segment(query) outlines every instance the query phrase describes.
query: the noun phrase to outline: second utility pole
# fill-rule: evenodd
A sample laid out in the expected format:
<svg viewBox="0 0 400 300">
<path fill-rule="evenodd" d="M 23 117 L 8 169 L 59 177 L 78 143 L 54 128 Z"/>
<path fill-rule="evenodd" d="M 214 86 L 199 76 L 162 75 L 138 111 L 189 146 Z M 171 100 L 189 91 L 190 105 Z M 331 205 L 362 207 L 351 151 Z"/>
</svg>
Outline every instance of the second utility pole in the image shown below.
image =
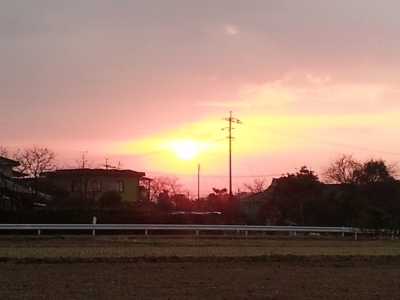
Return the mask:
<svg viewBox="0 0 400 300">
<path fill-rule="evenodd" d="M 234 123 L 241 124 L 241 121 L 238 119 L 232 117 L 232 111 L 230 111 L 230 116 L 229 118 L 225 118 L 225 120 L 229 122 L 229 128 L 228 126 L 229 134 L 228 138 L 229 140 L 229 196 L 231 199 L 232 195 L 232 138 L 233 140 L 232 133 L 232 126 L 232 122 Z"/>
</svg>

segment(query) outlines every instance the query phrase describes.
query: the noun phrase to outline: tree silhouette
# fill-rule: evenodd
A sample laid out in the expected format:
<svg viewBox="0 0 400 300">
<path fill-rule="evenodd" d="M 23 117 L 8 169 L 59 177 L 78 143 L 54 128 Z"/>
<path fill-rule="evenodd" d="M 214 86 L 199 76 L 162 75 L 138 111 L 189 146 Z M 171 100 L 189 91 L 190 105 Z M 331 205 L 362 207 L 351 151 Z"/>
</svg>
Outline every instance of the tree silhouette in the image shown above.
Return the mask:
<svg viewBox="0 0 400 300">
<path fill-rule="evenodd" d="M 27 148 L 23 150 L 18 150 L 13 154 L 13 158 L 21 164 L 16 169 L 22 173 L 25 173 L 34 178 L 39 178 L 41 173 L 54 170 L 56 168 L 55 161 L 56 154 L 50 149 L 46 147 L 42 146 L 34 145 L 33 147 Z"/>
<path fill-rule="evenodd" d="M 9 152 L 7 148 L 0 145 L 0 156 L 3 157 L 8 158 L 9 154 Z"/>
<path fill-rule="evenodd" d="M 175 176 L 156 176 L 158 177 L 154 177 L 150 183 L 150 200 L 154 202 L 158 199 L 160 195 L 166 192 L 169 196 L 171 196 L 185 193 L 183 189 L 181 184 L 179 182 L 179 178 Z"/>
<path fill-rule="evenodd" d="M 244 183 L 243 185 L 245 189 L 252 193 L 258 193 L 263 191 L 267 188 L 266 185 L 266 180 L 265 178 L 259 179 L 261 178 L 255 178 L 253 182 L 254 183 Z"/>
<path fill-rule="evenodd" d="M 328 167 L 326 167 L 323 173 L 323 177 L 327 183 L 350 184 L 365 184 L 371 182 L 378 182 L 393 179 L 396 174 L 396 167 L 393 165 L 388 165 L 385 161 L 372 159 L 366 161 L 362 163 L 355 159 L 354 159 L 352 155 L 345 154 L 341 154 L 331 161 Z"/>
<path fill-rule="evenodd" d="M 394 178 L 391 173 L 393 173 L 383 160 L 375 160 L 371 159 L 371 160 L 364 163 L 360 168 L 355 171 L 356 182 L 359 184 L 366 184 L 376 182 L 380 182 L 390 180 L 394 180 Z"/>
<path fill-rule="evenodd" d="M 276 180 L 276 186 L 274 190 L 272 203 L 268 206 L 274 207 L 274 216 L 270 216 L 272 217 L 282 224 L 287 223 L 292 223 L 304 225 L 307 224 L 307 219 L 313 209 L 313 205 L 310 205 L 317 197 L 321 191 L 322 185 L 317 176 L 305 166 L 302 166 L 299 171 L 293 174 L 288 174 Z"/>
<path fill-rule="evenodd" d="M 349 154 L 341 154 L 333 159 L 323 172 L 323 177 L 327 183 L 336 183 L 341 184 L 356 183 L 356 172 L 361 168 L 362 164 L 354 159 L 352 154 L 348 155 Z"/>
</svg>

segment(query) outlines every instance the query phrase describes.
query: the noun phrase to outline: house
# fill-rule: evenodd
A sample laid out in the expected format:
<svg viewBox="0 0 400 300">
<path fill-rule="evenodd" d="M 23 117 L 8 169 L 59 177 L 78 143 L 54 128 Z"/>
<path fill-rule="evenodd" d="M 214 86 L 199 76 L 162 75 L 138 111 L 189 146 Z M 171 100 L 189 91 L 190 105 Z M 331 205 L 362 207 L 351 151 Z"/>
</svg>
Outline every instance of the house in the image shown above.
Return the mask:
<svg viewBox="0 0 400 300">
<path fill-rule="evenodd" d="M 17 194 L 17 184 L 12 180 L 13 174 L 13 167 L 19 166 L 19 162 L 0 156 L 0 200 L 1 206 L 0 204 L 0 209 L 11 210 L 15 209 L 16 205 L 13 200 Z"/>
<path fill-rule="evenodd" d="M 2 174 L 8 177 L 13 177 L 13 168 L 18 166 L 20 165 L 18 161 L 13 160 L 3 157 L 0 156 L 0 174 Z"/>
<path fill-rule="evenodd" d="M 136 202 L 143 199 L 147 193 L 145 193 L 146 188 L 143 184 L 143 182 L 147 182 L 151 179 L 146 178 L 144 172 L 138 172 L 131 170 L 107 169 L 63 169 L 50 172 L 45 172 L 40 175 L 54 182 L 56 186 L 62 188 L 72 196 L 83 196 L 98 200 L 105 192 L 114 191 L 120 194 L 122 202 Z"/>
<path fill-rule="evenodd" d="M 257 219 L 260 213 L 260 209 L 263 204 L 268 202 L 272 200 L 272 197 L 278 182 L 278 179 L 274 178 L 272 181 L 270 186 L 265 190 L 264 191 L 252 194 L 242 199 L 241 200 L 241 209 L 242 211 L 248 218 L 253 219 Z"/>
<path fill-rule="evenodd" d="M 14 178 L 23 173 L 14 171 L 13 168 L 18 166 L 21 164 L 17 161 L 13 160 L 0 156 L 0 209 L 9 210 L 18 210 L 22 208 L 29 208 L 36 204 L 38 205 L 42 205 L 42 203 L 36 203 L 39 198 L 48 200 L 49 196 L 35 191 L 29 187 L 25 185 L 21 184 Z"/>
</svg>

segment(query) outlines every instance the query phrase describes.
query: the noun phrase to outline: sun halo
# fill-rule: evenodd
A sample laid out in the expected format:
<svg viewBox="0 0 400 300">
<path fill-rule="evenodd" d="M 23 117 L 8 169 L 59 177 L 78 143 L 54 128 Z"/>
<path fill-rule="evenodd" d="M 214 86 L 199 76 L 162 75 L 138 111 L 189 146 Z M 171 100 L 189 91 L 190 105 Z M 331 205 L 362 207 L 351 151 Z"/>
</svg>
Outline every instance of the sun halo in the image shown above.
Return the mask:
<svg viewBox="0 0 400 300">
<path fill-rule="evenodd" d="M 197 154 L 198 150 L 198 146 L 196 142 L 191 140 L 178 140 L 173 143 L 173 150 L 178 157 L 183 160 L 189 160 L 191 159 Z"/>
</svg>

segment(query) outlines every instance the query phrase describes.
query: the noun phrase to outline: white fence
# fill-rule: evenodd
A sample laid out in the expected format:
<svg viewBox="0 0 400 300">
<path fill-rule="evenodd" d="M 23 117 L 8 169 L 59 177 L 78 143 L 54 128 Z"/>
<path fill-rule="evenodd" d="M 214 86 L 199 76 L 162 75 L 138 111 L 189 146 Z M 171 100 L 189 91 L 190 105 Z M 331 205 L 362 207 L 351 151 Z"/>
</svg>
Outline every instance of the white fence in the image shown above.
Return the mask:
<svg viewBox="0 0 400 300">
<path fill-rule="evenodd" d="M 238 225 L 198 225 L 176 224 L 0 224 L 0 231 L 36 231 L 40 235 L 43 230 L 48 231 L 52 231 L 56 230 L 61 231 L 91 231 L 94 236 L 96 231 L 96 230 L 109 231 L 143 231 L 146 236 L 149 231 L 193 231 L 198 235 L 200 231 L 207 232 L 213 232 L 220 231 L 238 233 L 246 235 L 250 232 L 288 232 L 294 235 L 301 232 L 306 233 L 338 233 L 343 236 L 347 233 L 354 234 L 357 240 L 357 233 L 361 232 L 359 229 L 350 227 L 319 227 L 297 226 L 260 226 Z"/>
</svg>

